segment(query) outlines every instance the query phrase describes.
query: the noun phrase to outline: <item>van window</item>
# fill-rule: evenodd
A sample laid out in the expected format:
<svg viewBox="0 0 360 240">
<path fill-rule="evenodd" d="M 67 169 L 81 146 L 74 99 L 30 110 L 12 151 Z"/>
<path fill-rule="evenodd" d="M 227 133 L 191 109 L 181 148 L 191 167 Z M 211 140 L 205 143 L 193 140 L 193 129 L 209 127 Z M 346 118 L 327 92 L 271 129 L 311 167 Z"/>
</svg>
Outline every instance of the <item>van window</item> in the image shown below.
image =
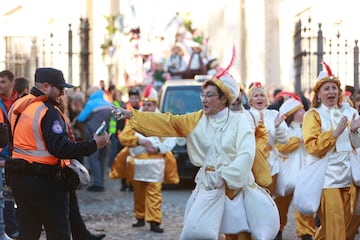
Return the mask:
<svg viewBox="0 0 360 240">
<path fill-rule="evenodd" d="M 174 114 L 184 114 L 197 111 L 202 109 L 202 104 L 199 95 L 201 91 L 201 86 L 175 86 L 173 87 L 168 87 L 165 93 L 163 104 L 162 112 L 170 112 Z"/>
</svg>

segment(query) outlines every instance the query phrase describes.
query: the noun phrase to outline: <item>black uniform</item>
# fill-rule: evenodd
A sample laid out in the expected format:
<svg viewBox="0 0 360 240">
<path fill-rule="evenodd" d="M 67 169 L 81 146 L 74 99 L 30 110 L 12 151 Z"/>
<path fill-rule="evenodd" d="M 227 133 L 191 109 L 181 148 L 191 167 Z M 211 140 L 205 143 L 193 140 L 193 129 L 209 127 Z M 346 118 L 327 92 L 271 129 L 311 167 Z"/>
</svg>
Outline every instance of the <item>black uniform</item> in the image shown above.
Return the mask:
<svg viewBox="0 0 360 240">
<path fill-rule="evenodd" d="M 20 240 L 31 240 L 39 239 L 41 232 L 42 225 L 44 225 L 46 231 L 47 239 L 56 240 L 70 240 L 69 211 L 69 201 L 68 190 L 65 186 L 64 180 L 61 174 L 60 164 L 50 165 L 38 163 L 29 164 L 28 162 L 20 160 L 9 160 L 14 163 L 17 161 L 18 165 L 12 165 L 14 171 L 9 172 L 10 178 L 10 182 L 18 208 L 17 212 L 20 234 Z M 75 159 L 92 154 L 98 149 L 95 140 L 91 140 L 86 142 L 75 142 L 71 141 L 67 132 L 67 125 L 58 109 L 54 107 L 53 102 L 47 101 L 45 104 L 48 110 L 41 121 L 41 128 L 43 135 L 44 142 L 49 153 L 59 159 Z M 36 97 L 44 94 L 36 88 L 32 88 L 31 93 Z M 15 125 L 14 138 L 17 137 L 17 130 Z"/>
</svg>

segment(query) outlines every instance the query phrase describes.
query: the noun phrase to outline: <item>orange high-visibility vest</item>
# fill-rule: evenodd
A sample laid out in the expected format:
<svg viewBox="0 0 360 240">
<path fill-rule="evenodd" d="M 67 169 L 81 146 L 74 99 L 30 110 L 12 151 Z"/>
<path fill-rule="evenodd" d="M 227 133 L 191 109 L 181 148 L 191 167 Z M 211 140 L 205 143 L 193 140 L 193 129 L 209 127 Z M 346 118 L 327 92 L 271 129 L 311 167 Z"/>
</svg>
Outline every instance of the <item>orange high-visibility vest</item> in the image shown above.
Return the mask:
<svg viewBox="0 0 360 240">
<path fill-rule="evenodd" d="M 14 131 L 15 122 L 18 116 L 14 112 L 20 104 L 30 98 L 36 98 L 31 93 L 15 102 L 9 112 L 9 120 L 11 124 L 11 130 L 14 136 L 13 143 L 14 147 L 12 157 L 17 158 L 23 159 L 29 162 L 29 163 L 36 162 L 50 165 L 54 165 L 58 162 L 58 158 L 50 154 L 45 144 L 43 135 L 41 127 L 41 121 L 45 115 L 48 109 L 45 104 L 41 101 L 36 101 L 27 106 L 20 116 Z"/>
</svg>

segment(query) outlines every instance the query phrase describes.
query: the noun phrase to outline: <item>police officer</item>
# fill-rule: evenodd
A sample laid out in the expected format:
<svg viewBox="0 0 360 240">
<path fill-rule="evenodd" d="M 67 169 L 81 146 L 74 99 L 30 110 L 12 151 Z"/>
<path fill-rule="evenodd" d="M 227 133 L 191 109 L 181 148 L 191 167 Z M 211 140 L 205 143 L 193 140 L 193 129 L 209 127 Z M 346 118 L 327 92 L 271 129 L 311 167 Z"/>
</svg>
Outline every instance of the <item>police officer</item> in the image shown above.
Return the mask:
<svg viewBox="0 0 360 240">
<path fill-rule="evenodd" d="M 31 90 L 30 94 L 16 101 L 8 113 L 13 137 L 13 158 L 5 164 L 9 176 L 9 180 L 18 208 L 17 212 L 20 233 L 19 240 L 26 240 L 36 239 L 40 238 L 42 224 L 45 228 L 47 239 L 58 240 L 70 239 L 68 190 L 62 174 L 63 162 L 59 159 L 75 159 L 93 154 L 97 149 L 105 147 L 109 140 L 110 134 L 95 136 L 92 140 L 84 142 L 72 142 L 69 137 L 65 118 L 57 106 L 56 98 L 64 94 L 64 88 L 70 88 L 74 86 L 66 83 L 62 71 L 52 68 L 38 68 L 35 73 L 35 85 Z"/>
</svg>

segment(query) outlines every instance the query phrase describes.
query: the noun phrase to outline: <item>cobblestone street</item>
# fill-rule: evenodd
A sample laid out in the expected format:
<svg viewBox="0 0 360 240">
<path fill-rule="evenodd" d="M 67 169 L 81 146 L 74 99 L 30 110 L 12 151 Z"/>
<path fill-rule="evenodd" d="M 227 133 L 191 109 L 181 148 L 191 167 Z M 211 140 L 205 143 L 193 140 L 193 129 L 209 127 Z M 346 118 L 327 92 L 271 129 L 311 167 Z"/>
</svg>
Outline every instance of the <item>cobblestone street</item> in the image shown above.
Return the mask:
<svg viewBox="0 0 360 240">
<path fill-rule="evenodd" d="M 133 214 L 133 207 L 132 192 L 120 192 L 120 180 L 106 180 L 106 191 L 101 193 L 88 192 L 86 189 L 78 190 L 78 196 L 81 213 L 88 227 L 92 233 L 106 233 L 105 240 L 177 240 L 181 232 L 183 221 L 183 215 L 186 202 L 191 192 L 191 187 L 175 189 L 164 188 L 163 193 L 163 222 L 161 226 L 164 230 L 164 233 L 154 233 L 149 230 L 149 223 L 145 227 L 137 228 L 130 227 L 135 221 Z M 295 229 L 293 210 L 291 207 L 287 225 L 283 234 L 283 240 L 297 240 Z M 355 239 L 360 240 L 358 234 Z M 43 235 L 41 240 L 47 239 Z"/>
<path fill-rule="evenodd" d="M 150 232 L 148 223 L 145 227 L 139 228 L 132 228 L 131 224 L 135 222 L 133 215 L 133 207 L 132 192 L 120 192 L 120 180 L 107 180 L 106 185 L 106 191 L 103 193 L 95 193 L 84 190 L 79 190 L 78 195 L 81 212 L 85 220 L 88 227 L 92 232 L 105 233 L 107 240 L 118 240 L 122 239 L 127 240 L 177 240 L 181 232 L 183 221 L 183 216 L 186 202 L 191 193 L 191 186 L 178 189 L 167 189 L 163 190 L 163 222 L 161 226 L 165 229 L 163 234 Z M 288 227 L 284 234 L 284 240 L 292 240 L 296 239 L 294 230 Z"/>
<path fill-rule="evenodd" d="M 163 190 L 163 221 L 160 227 L 164 228 L 164 233 L 154 233 L 149 230 L 149 223 L 145 227 L 137 228 L 130 227 L 135 221 L 133 214 L 133 205 L 132 192 L 120 192 L 120 180 L 108 180 L 106 183 L 106 191 L 103 193 L 95 193 L 84 190 L 79 190 L 78 195 L 81 212 L 88 227 L 93 233 L 97 232 L 105 233 L 108 240 L 118 240 L 122 239 L 131 240 L 173 240 L 178 239 L 182 228 L 183 216 L 186 200 L 190 196 L 190 189 L 167 190 Z"/>
</svg>

